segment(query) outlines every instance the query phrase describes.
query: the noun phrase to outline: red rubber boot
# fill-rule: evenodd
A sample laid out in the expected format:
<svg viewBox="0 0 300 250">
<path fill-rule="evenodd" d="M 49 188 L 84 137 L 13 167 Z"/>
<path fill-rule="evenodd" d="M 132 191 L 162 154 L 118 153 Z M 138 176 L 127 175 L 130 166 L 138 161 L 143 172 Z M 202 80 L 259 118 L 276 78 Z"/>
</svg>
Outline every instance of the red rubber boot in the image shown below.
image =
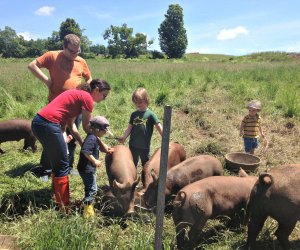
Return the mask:
<svg viewBox="0 0 300 250">
<path fill-rule="evenodd" d="M 54 177 L 53 186 L 53 190 L 55 198 L 56 203 L 58 204 L 59 208 L 67 213 L 67 209 L 70 203 L 70 198 L 69 183 L 68 176 L 65 176 L 61 177 Z"/>
</svg>

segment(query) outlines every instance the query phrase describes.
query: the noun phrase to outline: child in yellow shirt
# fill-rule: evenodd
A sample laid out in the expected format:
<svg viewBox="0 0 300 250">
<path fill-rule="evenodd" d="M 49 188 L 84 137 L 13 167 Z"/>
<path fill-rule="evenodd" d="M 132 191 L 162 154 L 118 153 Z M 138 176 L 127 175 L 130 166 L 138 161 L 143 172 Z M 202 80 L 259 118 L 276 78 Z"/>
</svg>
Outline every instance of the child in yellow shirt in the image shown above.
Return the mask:
<svg viewBox="0 0 300 250">
<path fill-rule="evenodd" d="M 262 129 L 261 120 L 259 113 L 261 109 L 261 102 L 257 100 L 251 100 L 247 105 L 248 112 L 249 112 L 243 119 L 240 128 L 240 136 L 242 136 L 244 140 L 244 144 L 245 152 L 247 153 L 254 154 L 254 150 L 258 147 L 259 143 L 259 139 L 260 135 L 264 140 L 265 136 L 265 135 Z"/>
</svg>

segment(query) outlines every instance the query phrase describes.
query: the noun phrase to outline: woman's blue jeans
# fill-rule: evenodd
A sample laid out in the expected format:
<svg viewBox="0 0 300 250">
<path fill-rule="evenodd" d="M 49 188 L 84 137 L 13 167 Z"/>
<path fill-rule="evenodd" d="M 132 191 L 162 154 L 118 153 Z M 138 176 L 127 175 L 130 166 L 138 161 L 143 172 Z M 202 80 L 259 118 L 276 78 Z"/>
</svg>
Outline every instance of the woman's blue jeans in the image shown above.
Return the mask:
<svg viewBox="0 0 300 250">
<path fill-rule="evenodd" d="M 68 175 L 69 167 L 69 162 L 68 158 L 67 145 L 64 139 L 60 124 L 56 124 L 49 121 L 37 114 L 34 118 L 32 122 L 32 130 L 37 139 L 39 140 L 43 147 L 43 152 L 46 154 L 55 177 L 62 177 Z"/>
</svg>

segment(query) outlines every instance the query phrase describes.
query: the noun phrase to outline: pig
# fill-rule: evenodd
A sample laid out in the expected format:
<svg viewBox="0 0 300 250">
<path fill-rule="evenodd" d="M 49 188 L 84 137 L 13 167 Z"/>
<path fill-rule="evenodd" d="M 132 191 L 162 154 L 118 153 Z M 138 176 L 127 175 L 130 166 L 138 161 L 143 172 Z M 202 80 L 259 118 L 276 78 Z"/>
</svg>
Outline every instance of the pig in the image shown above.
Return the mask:
<svg viewBox="0 0 300 250">
<path fill-rule="evenodd" d="M 187 159 L 178 164 L 167 171 L 166 182 L 165 197 L 166 195 L 166 204 L 172 199 L 172 195 L 176 195 L 179 190 L 185 186 L 189 184 L 204 178 L 211 176 L 217 176 L 222 175 L 223 171 L 222 165 L 220 161 L 214 157 L 209 155 L 198 155 Z M 157 174 L 153 171 L 152 172 L 153 182 L 149 184 L 148 188 L 143 196 L 145 203 L 147 207 L 152 207 L 156 205 L 157 200 L 158 182 L 159 178 Z"/>
<path fill-rule="evenodd" d="M 137 170 L 134 164 L 131 152 L 129 148 L 123 145 L 116 145 L 113 149 L 113 154 L 106 154 L 105 161 L 106 171 L 111 189 L 112 192 L 122 207 L 124 215 L 126 215 L 134 212 L 134 192 L 137 185 L 139 181 L 137 174 Z"/>
<path fill-rule="evenodd" d="M 142 194 L 146 191 L 148 187 L 153 180 L 151 172 L 152 173 L 156 173 L 154 174 L 158 175 L 160 170 L 160 164 L 161 150 L 159 147 L 154 153 L 150 159 L 145 165 L 142 171 L 142 177 L 143 189 L 138 193 Z M 186 159 L 186 153 L 182 145 L 178 144 L 180 143 L 170 142 L 169 147 L 167 169 L 169 169 Z"/>
<path fill-rule="evenodd" d="M 31 122 L 30 120 L 20 119 L 14 119 L 10 120 L 0 121 L 0 144 L 7 141 L 18 141 L 22 139 L 24 139 L 24 144 L 23 148 L 25 151 L 28 147 L 32 147 L 31 148 L 34 153 L 37 150 L 36 141 L 37 140 L 33 134 L 31 128 Z M 0 147 L 0 154 L 4 153 L 4 152 Z"/>
<path fill-rule="evenodd" d="M 179 191 L 173 203 L 174 209 L 172 215 L 174 223 L 176 227 L 176 239 L 178 249 L 193 249 L 201 239 L 202 228 L 203 228 L 208 219 L 213 219 L 220 215 L 232 216 L 246 206 L 249 197 L 252 189 L 258 177 L 253 176 L 248 176 L 245 171 L 241 170 L 239 173 L 240 177 L 232 176 L 213 176 L 202 179 L 186 186 Z M 189 239 L 185 239 L 185 228 L 190 227 L 189 234 Z"/>
<path fill-rule="evenodd" d="M 250 217 L 248 228 L 247 247 L 250 249 L 255 249 L 255 245 L 256 239 L 268 216 L 274 219 L 278 222 L 278 228 L 275 233 L 276 236 L 279 242 L 284 249 L 290 249 L 289 235 L 291 234 L 296 224 L 300 219 L 300 164 L 292 164 L 288 165 L 285 165 L 273 168 L 269 172 L 260 174 L 258 179 L 251 193 L 247 209 L 247 213 Z"/>
<path fill-rule="evenodd" d="M 97 198 L 95 206 L 103 215 L 113 217 L 121 217 L 124 215 L 123 208 L 114 195 L 110 186 L 101 186 L 97 195 Z"/>
</svg>

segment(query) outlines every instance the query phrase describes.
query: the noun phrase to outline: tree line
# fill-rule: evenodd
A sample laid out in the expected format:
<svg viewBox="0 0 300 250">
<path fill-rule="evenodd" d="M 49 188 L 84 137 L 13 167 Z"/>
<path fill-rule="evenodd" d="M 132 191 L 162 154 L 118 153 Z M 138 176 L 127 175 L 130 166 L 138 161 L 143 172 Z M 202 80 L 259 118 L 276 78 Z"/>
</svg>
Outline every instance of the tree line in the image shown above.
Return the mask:
<svg viewBox="0 0 300 250">
<path fill-rule="evenodd" d="M 85 58 L 93 58 L 99 55 L 112 58 L 136 58 L 141 55 L 150 54 L 152 58 L 181 58 L 185 53 L 188 42 L 183 17 L 183 10 L 179 4 L 171 4 L 169 7 L 164 20 L 158 29 L 160 47 L 162 52 L 149 50 L 149 46 L 153 44 L 154 40 L 147 40 L 147 36 L 142 33 L 133 34 L 133 28 L 128 27 L 126 23 L 119 26 L 112 25 L 105 30 L 103 34 L 103 39 L 107 41 L 107 46 L 96 44 L 94 46 L 87 36 L 83 35 L 84 31 L 74 19 L 68 18 L 62 22 L 58 31 L 53 31 L 51 36 L 45 39 L 25 40 L 23 36 L 17 34 L 13 28 L 6 26 L 2 31 L 0 28 L 0 57 L 7 58 L 16 58 L 37 57 L 50 50 L 60 50 L 62 47 L 62 43 L 64 36 L 71 33 L 75 34 L 81 38 L 81 56 Z"/>
</svg>

